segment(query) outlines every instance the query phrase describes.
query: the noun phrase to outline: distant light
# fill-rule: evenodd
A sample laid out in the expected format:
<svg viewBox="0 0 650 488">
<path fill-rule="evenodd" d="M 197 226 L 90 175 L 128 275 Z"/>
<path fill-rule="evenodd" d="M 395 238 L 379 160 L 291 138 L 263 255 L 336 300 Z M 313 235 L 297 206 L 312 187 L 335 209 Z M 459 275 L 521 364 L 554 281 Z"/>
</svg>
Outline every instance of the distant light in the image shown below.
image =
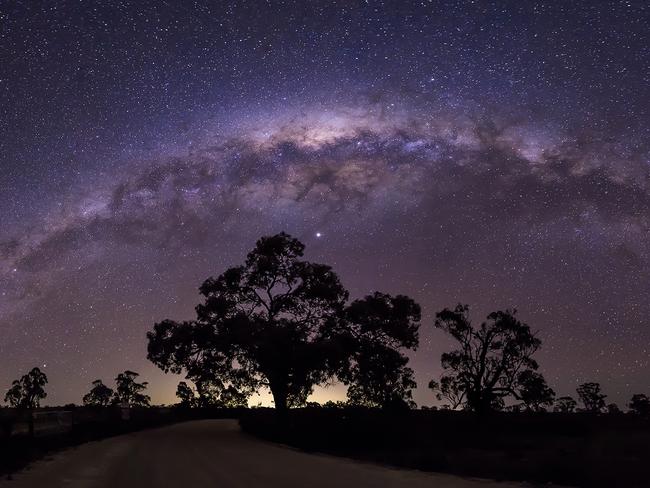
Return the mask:
<svg viewBox="0 0 650 488">
<path fill-rule="evenodd" d="M 316 234 L 315 234 L 317 238 L 318 238 L 322 237 L 322 233 L 320 232 L 316 232 Z"/>
</svg>

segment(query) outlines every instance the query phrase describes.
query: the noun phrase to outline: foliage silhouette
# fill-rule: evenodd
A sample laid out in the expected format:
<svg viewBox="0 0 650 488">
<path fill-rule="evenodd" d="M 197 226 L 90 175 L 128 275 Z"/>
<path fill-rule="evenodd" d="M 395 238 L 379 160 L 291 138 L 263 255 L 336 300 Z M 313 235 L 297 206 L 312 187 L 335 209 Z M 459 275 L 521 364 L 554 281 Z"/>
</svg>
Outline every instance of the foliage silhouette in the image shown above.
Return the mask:
<svg viewBox="0 0 650 488">
<path fill-rule="evenodd" d="M 584 411 L 592 413 L 600 413 L 606 409 L 605 398 L 608 396 L 601 393 L 601 387 L 599 383 L 593 382 L 589 382 L 580 385 L 576 390 L 580 399 L 582 402 L 584 407 Z"/>
<path fill-rule="evenodd" d="M 42 399 L 46 398 L 47 394 L 44 388 L 48 381 L 45 373 L 41 372 L 39 368 L 34 367 L 30 372 L 24 375 L 20 379 L 12 381 L 12 385 L 5 395 L 5 401 L 15 408 L 31 410 L 38 408 Z"/>
<path fill-rule="evenodd" d="M 474 327 L 469 319 L 469 306 L 460 304 L 453 310 L 445 309 L 436 314 L 435 326 L 451 335 L 460 344 L 458 349 L 443 354 L 441 358 L 444 371 L 440 384 L 454 389 L 454 395 L 459 396 L 467 407 L 475 412 L 483 413 L 504 408 L 504 397 L 511 396 L 520 399 L 522 372 L 530 370 L 537 370 L 538 364 L 531 356 L 541 347 L 541 342 L 530 330 L 529 326 L 519 321 L 515 315 L 516 311 L 497 311 L 488 315 L 487 320 L 478 327 Z"/>
<path fill-rule="evenodd" d="M 569 396 L 563 396 L 556 399 L 554 406 L 554 412 L 563 413 L 571 413 L 575 411 L 577 403 L 573 397 Z"/>
<path fill-rule="evenodd" d="M 223 382 L 218 378 L 202 378 L 196 382 L 197 395 L 195 403 L 196 406 L 205 407 L 234 408 L 248 406 L 248 400 L 252 393 L 252 388 L 240 384 L 240 388 L 235 387 L 232 383 L 228 384 Z"/>
<path fill-rule="evenodd" d="M 48 381 L 47 376 L 38 367 L 34 367 L 30 372 L 24 375 L 20 379 L 12 381 L 12 385 L 6 394 L 4 400 L 12 406 L 20 411 L 29 411 L 28 422 L 29 433 L 32 438 L 34 434 L 34 428 L 33 409 L 40 407 L 40 401 L 48 396 L 44 388 Z"/>
<path fill-rule="evenodd" d="M 248 401 L 250 394 L 234 387 L 234 385 L 228 385 L 223 389 L 222 389 L 217 403 L 220 408 L 244 408 L 248 406 Z"/>
<path fill-rule="evenodd" d="M 323 404 L 322 405 L 323 408 L 332 409 L 340 409 L 348 407 L 347 403 L 339 400 L 339 401 L 328 400 Z"/>
<path fill-rule="evenodd" d="M 105 407 L 110 405 L 114 400 L 114 390 L 103 384 L 102 380 L 98 379 L 93 381 L 91 390 L 83 398 L 83 405 L 90 406 Z"/>
<path fill-rule="evenodd" d="M 336 274 L 327 266 L 301 260 L 305 245 L 286 234 L 282 233 L 274 236 L 261 238 L 242 266 L 231 268 L 218 277 L 205 280 L 200 290 L 206 301 L 197 307 L 197 321 L 178 323 L 167 320 L 155 325 L 153 332 L 149 332 L 148 358 L 165 371 L 179 372 L 184 368 L 189 379 L 202 378 L 209 375 L 242 390 L 265 386 L 271 390 L 276 408 L 283 410 L 290 405 L 303 404 L 313 387 L 331 377 L 333 370 L 329 360 L 334 344 L 325 331 L 341 314 L 347 295 Z"/>
<path fill-rule="evenodd" d="M 637 415 L 644 417 L 650 417 L 650 399 L 647 395 L 643 394 L 634 394 L 631 399 L 628 405 L 631 412 Z"/>
<path fill-rule="evenodd" d="M 197 389 L 197 405 L 201 407 L 205 407 L 216 406 L 218 401 L 219 391 L 218 380 L 213 381 L 206 379 L 202 379 L 204 380 L 197 381 L 196 385 Z"/>
<path fill-rule="evenodd" d="M 150 397 L 143 393 L 149 383 L 145 382 L 139 383 L 135 381 L 139 377 L 139 373 L 127 370 L 117 375 L 116 380 L 116 386 L 115 399 L 116 403 L 133 407 L 140 407 L 149 406 L 150 402 Z"/>
<path fill-rule="evenodd" d="M 522 405 L 525 410 L 537 412 L 544 411 L 553 405 L 555 394 L 554 390 L 549 387 L 542 375 L 535 371 L 528 369 L 520 373 L 518 377 L 519 388 L 515 396 L 522 401 Z"/>
<path fill-rule="evenodd" d="M 195 405 L 196 401 L 196 396 L 194 391 L 184 380 L 178 383 L 176 392 L 176 396 L 180 399 L 180 405 L 184 407 L 191 407 Z"/>
<path fill-rule="evenodd" d="M 385 385 L 378 386 L 376 381 L 383 381 L 398 392 L 390 395 L 405 399 L 410 399 L 412 376 L 399 347 L 414 348 L 417 344 L 417 333 L 413 334 L 410 321 L 419 313 L 410 299 L 378 294 L 354 303 L 346 309 L 348 293 L 329 266 L 303 260 L 304 244 L 285 233 L 259 239 L 243 265 L 227 269 L 220 277 L 207 279 L 199 289 L 205 301 L 196 307 L 197 320 L 182 323 L 166 320 L 156 324 L 148 335 L 148 358 L 166 372 L 184 373 L 198 385 L 207 380 L 223 394 L 225 403 L 243 404 L 258 387 L 269 387 L 276 407 L 280 411 L 292 406 L 304 405 L 314 386 L 327 383 L 337 377 L 347 382 L 358 400 L 386 404 L 389 394 Z M 372 321 L 359 319 L 357 311 L 365 307 L 377 314 Z M 393 369 L 388 372 L 383 362 L 376 360 L 378 354 L 385 354 Z M 361 344 L 365 347 L 363 354 L 355 347 Z M 399 326 L 405 326 L 407 331 L 397 331 Z"/>
<path fill-rule="evenodd" d="M 433 380 L 430 381 L 428 386 L 434 393 L 438 401 L 446 400 L 449 402 L 441 407 L 447 409 L 456 410 L 463 406 L 465 394 L 460 381 L 457 376 L 443 376 L 440 382 Z"/>
<path fill-rule="evenodd" d="M 393 297 L 389 295 L 377 292 L 362 299 L 352 302 L 346 310 L 342 337 L 347 336 L 347 349 L 351 351 L 350 360 L 346 362 L 339 376 L 343 383 L 348 386 L 348 402 L 353 405 L 388 408 L 415 405 L 412 399 L 412 389 L 416 387 L 413 370 L 407 366 L 409 358 L 402 353 L 401 349 L 416 350 L 418 343 L 418 330 L 421 313 L 420 308 L 411 298 L 400 295 Z"/>
</svg>

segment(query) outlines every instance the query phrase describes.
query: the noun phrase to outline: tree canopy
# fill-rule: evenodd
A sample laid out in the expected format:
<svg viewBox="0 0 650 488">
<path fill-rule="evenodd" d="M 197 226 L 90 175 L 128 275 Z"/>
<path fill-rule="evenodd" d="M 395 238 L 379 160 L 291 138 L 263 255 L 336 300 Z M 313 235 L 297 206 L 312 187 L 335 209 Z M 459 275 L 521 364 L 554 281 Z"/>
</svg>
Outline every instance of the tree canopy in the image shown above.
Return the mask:
<svg viewBox="0 0 650 488">
<path fill-rule="evenodd" d="M 116 380 L 116 387 L 115 398 L 117 403 L 134 407 L 138 407 L 149 406 L 150 402 L 150 397 L 144 393 L 148 384 L 147 382 L 139 383 L 135 380 L 139 377 L 139 373 L 127 370 L 117 375 Z"/>
<path fill-rule="evenodd" d="M 448 409 L 455 410 L 465 405 L 465 394 L 459 379 L 457 376 L 446 375 L 441 378 L 440 382 L 433 380 L 429 382 L 428 386 L 434 393 L 438 401 L 446 400 L 448 402 L 442 405 L 444 409 Z"/>
<path fill-rule="evenodd" d="M 505 397 L 512 396 L 520 400 L 525 387 L 525 382 L 533 378 L 532 372 L 538 368 L 538 364 L 532 357 L 541 345 L 540 341 L 525 323 L 520 322 L 516 317 L 516 311 L 498 311 L 489 314 L 486 320 L 477 327 L 473 326 L 469 318 L 469 306 L 459 304 L 454 310 L 445 309 L 436 314 L 435 326 L 449 334 L 458 344 L 458 349 L 442 354 L 441 360 L 444 371 L 440 381 L 441 395 L 449 398 L 452 390 L 455 402 L 479 413 L 501 408 Z M 432 386 L 437 387 L 437 381 Z"/>
<path fill-rule="evenodd" d="M 12 407 L 31 410 L 39 407 L 41 400 L 47 397 L 44 387 L 48 382 L 47 376 L 38 367 L 34 367 L 30 372 L 24 375 L 20 379 L 12 381 L 12 385 L 5 395 L 5 402 L 9 403 Z"/>
<path fill-rule="evenodd" d="M 184 381 L 180 381 L 177 386 L 176 395 L 180 401 L 180 405 L 185 407 L 189 407 L 194 405 L 196 401 L 196 396 L 194 390 Z"/>
<path fill-rule="evenodd" d="M 599 413 L 605 410 L 606 406 L 605 399 L 608 395 L 602 394 L 600 384 L 595 382 L 587 382 L 589 383 L 584 383 L 578 386 L 577 391 L 578 395 L 584 406 L 584 411 L 592 413 Z"/>
<path fill-rule="evenodd" d="M 575 411 L 577 403 L 573 397 L 569 396 L 563 396 L 556 399 L 554 406 L 554 411 L 562 413 L 571 413 Z"/>
<path fill-rule="evenodd" d="M 520 399 L 525 410 L 536 412 L 544 411 L 553 405 L 555 397 L 555 391 L 548 386 L 544 377 L 536 371 L 526 369 L 519 374 L 518 379 L 518 389 L 515 396 Z"/>
<path fill-rule="evenodd" d="M 420 308 L 411 298 L 400 295 L 395 297 L 377 292 L 351 303 L 346 309 L 344 334 L 348 334 L 350 359 L 344 363 L 343 371 L 340 376 L 344 384 L 348 385 L 348 399 L 351 404 L 385 408 L 398 406 L 413 405 L 412 389 L 416 387 L 413 370 L 407 366 L 409 359 L 401 350 L 416 350 L 418 343 L 418 330 L 421 313 Z"/>
<path fill-rule="evenodd" d="M 101 379 L 93 380 L 91 390 L 83 398 L 83 404 L 89 406 L 95 406 L 104 407 L 110 405 L 114 400 L 114 390 L 104 384 Z"/>
<path fill-rule="evenodd" d="M 379 377 L 397 389 L 409 390 L 411 383 L 405 357 L 396 352 L 395 344 L 412 349 L 417 345 L 417 334 L 412 332 L 414 318 L 419 317 L 419 308 L 402 297 L 377 295 L 365 302 L 356 302 L 346 309 L 348 293 L 330 266 L 303 260 L 304 244 L 285 233 L 259 239 L 243 265 L 230 268 L 216 278 L 208 278 L 199 289 L 205 300 L 196 307 L 197 317 L 194 321 L 178 322 L 166 320 L 154 325 L 154 330 L 148 333 L 148 358 L 166 372 L 184 373 L 198 385 L 207 379 L 218 382 L 220 390 L 241 405 L 244 396 L 261 386 L 270 388 L 277 409 L 303 404 L 316 385 L 323 384 L 337 377 L 343 378 L 362 397 L 376 403 L 385 403 L 387 386 L 369 386 Z M 364 307 L 382 312 L 381 306 L 388 315 L 380 319 L 361 319 L 356 311 Z M 377 371 L 384 365 L 374 356 L 385 353 L 393 355 L 386 360 L 391 362 L 394 371 Z M 359 353 L 352 359 L 353 348 L 364 345 L 364 354 Z M 353 360 L 357 369 L 348 366 Z M 397 396 L 408 397 L 403 391 Z"/>
<path fill-rule="evenodd" d="M 631 412 L 637 415 L 644 417 L 650 416 L 650 397 L 644 394 L 634 394 L 631 399 L 628 405 Z"/>
</svg>

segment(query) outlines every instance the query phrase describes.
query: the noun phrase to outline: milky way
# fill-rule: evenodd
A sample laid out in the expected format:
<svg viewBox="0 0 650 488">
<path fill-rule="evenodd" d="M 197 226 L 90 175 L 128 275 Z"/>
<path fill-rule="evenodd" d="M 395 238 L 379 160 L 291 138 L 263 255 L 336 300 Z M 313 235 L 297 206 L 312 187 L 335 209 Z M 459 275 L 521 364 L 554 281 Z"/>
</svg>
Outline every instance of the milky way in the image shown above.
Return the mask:
<svg viewBox="0 0 650 488">
<path fill-rule="evenodd" d="M 571 394 L 581 381 L 600 381 L 611 398 L 621 403 L 650 386 L 650 171 L 648 137 L 647 13 L 643 2 L 587 3 L 571 7 L 541 3 L 459 2 L 324 4 L 307 9 L 297 4 L 221 7 L 204 2 L 120 2 L 111 7 L 93 2 L 17 2 L 0 8 L 0 102 L 0 185 L 0 387 L 36 364 L 50 376 L 49 403 L 78 402 L 93 379 L 111 380 L 121 369 L 134 369 L 150 381 L 154 402 L 172 402 L 176 377 L 164 376 L 146 361 L 145 332 L 161 318 L 188 319 L 199 298 L 197 288 L 204 279 L 240 262 L 259 236 L 285 230 L 304 241 L 308 258 L 333 265 L 354 298 L 375 290 L 412 295 L 424 308 L 420 350 L 411 357 L 421 386 L 440 371 L 439 356 L 450 343 L 431 326 L 436 310 L 462 302 L 470 304 L 476 321 L 495 308 L 516 308 L 544 341 L 539 360 L 550 384 L 561 394 Z M 342 397 L 337 386 L 317 394 L 318 399 Z M 434 401 L 423 387 L 415 397 L 423 405 Z"/>
</svg>

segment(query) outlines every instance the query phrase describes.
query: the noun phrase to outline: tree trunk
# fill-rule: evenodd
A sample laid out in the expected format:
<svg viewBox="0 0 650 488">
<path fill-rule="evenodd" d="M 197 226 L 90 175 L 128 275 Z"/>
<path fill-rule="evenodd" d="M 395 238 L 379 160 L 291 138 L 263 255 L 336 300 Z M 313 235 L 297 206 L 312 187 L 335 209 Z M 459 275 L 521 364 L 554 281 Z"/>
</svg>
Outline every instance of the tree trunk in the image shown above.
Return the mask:
<svg viewBox="0 0 650 488">
<path fill-rule="evenodd" d="M 271 391 L 273 396 L 275 408 L 278 412 L 282 413 L 286 412 L 288 407 L 287 402 L 287 396 L 286 389 L 276 386 L 271 386 Z"/>
</svg>

